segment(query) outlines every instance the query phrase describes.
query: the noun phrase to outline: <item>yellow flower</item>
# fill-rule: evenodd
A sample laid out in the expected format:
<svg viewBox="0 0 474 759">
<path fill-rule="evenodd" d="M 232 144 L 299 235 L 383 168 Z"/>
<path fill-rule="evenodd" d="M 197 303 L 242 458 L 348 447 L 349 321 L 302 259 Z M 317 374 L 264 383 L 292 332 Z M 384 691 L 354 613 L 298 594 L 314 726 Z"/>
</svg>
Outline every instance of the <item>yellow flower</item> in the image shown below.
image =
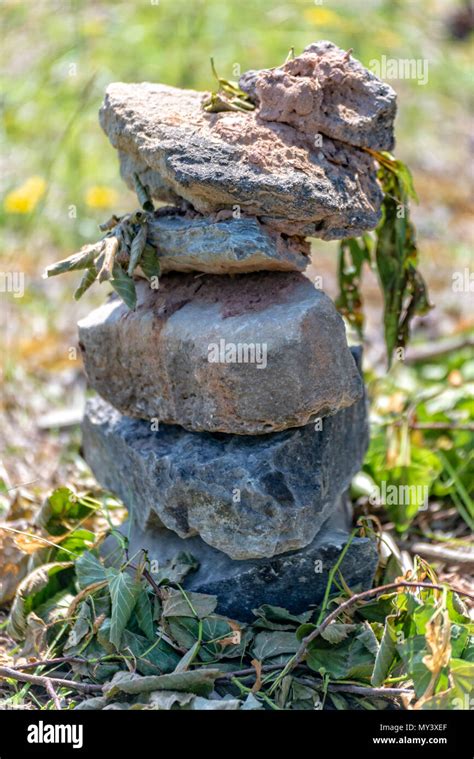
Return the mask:
<svg viewBox="0 0 474 759">
<path fill-rule="evenodd" d="M 85 201 L 88 206 L 92 208 L 104 209 L 113 207 L 118 202 L 118 193 L 113 189 L 109 187 L 100 185 L 95 185 L 88 189 L 85 196 Z"/>
<path fill-rule="evenodd" d="M 32 176 L 24 182 L 21 186 L 7 194 L 4 201 L 5 210 L 9 213 L 27 214 L 34 210 L 40 200 L 44 196 L 46 189 L 46 182 L 41 176 Z"/>
<path fill-rule="evenodd" d="M 354 28 L 353 22 L 349 19 L 344 18 L 334 11 L 330 9 L 319 7 L 306 9 L 303 14 L 306 21 L 316 25 L 342 31 L 349 31 Z"/>
<path fill-rule="evenodd" d="M 99 18 L 90 18 L 82 23 L 80 29 L 83 36 L 88 37 L 99 37 L 106 33 L 105 25 L 103 19 Z"/>
</svg>

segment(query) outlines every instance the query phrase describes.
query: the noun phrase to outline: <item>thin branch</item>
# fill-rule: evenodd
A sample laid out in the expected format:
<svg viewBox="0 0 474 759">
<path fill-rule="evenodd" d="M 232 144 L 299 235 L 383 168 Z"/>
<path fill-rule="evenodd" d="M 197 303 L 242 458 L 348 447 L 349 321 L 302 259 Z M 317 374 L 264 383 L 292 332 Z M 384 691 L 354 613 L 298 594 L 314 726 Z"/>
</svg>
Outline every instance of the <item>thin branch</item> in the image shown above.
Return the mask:
<svg viewBox="0 0 474 759">
<path fill-rule="evenodd" d="M 164 599 L 163 593 L 163 589 L 157 584 L 148 570 L 144 568 L 143 572 L 143 576 L 148 582 L 154 590 L 158 597 L 162 600 Z"/>
<path fill-rule="evenodd" d="M 430 344 L 408 351 L 404 361 L 406 364 L 410 364 L 429 361 L 448 354 L 462 349 L 466 347 L 470 347 L 474 346 L 474 338 L 471 336 L 460 336 L 448 340 L 444 340 L 434 344 Z"/>
<path fill-rule="evenodd" d="M 21 670 L 39 667 L 40 666 L 51 666 L 62 663 L 73 663 L 86 664 L 91 663 L 91 661 L 83 658 L 70 656 L 71 657 L 66 656 L 60 657 L 49 659 L 38 660 L 15 665 L 13 669 L 17 670 Z"/>
<path fill-rule="evenodd" d="M 61 703 L 59 698 L 50 679 L 46 679 L 46 684 L 45 686 L 48 693 L 53 701 L 56 710 L 61 710 Z"/>
<path fill-rule="evenodd" d="M 474 600 L 474 594 L 469 593 L 444 585 L 435 584 L 426 582 L 420 582 L 398 581 L 374 588 L 355 594 L 341 604 L 319 625 L 307 636 L 303 639 L 299 648 L 295 655 L 288 663 L 284 669 L 286 675 L 289 672 L 302 662 L 306 656 L 309 644 L 322 634 L 322 633 L 342 612 L 346 611 L 359 602 L 387 592 L 401 588 L 422 588 L 443 591 L 447 589 Z"/>
<path fill-rule="evenodd" d="M 327 626 L 339 616 L 339 614 L 360 601 L 401 587 L 434 589 L 442 591 L 447 589 L 474 600 L 474 595 L 453 587 L 423 582 L 416 582 L 400 581 L 381 586 L 353 595 L 339 606 L 308 636 L 303 641 L 295 656 L 291 659 L 283 669 L 285 674 L 302 665 L 306 654 L 306 649 L 308 644 L 322 633 Z M 254 667 L 226 673 L 221 677 L 216 680 L 216 684 L 221 684 L 233 678 L 244 678 L 256 675 Z M 277 671 L 282 669 L 282 664 L 271 664 L 262 666 L 262 672 L 268 673 Z M 375 690 L 371 688 L 371 693 Z"/>
<path fill-rule="evenodd" d="M 164 599 L 163 590 L 155 581 L 152 576 L 150 572 L 145 568 L 143 568 L 142 573 L 143 576 L 147 581 L 153 589 L 158 597 L 162 600 Z M 132 570 L 137 571 L 137 566 L 129 562 L 128 565 Z"/>
<path fill-rule="evenodd" d="M 98 685 L 81 683 L 64 679 L 54 678 L 50 678 L 43 676 L 29 674 L 7 667 L 0 666 L 0 678 L 4 679 L 8 678 L 16 680 L 20 682 L 24 682 L 43 687 L 48 690 L 48 683 L 57 687 L 64 687 L 86 693 L 93 693 L 102 692 L 102 686 Z"/>
<path fill-rule="evenodd" d="M 327 686 L 328 690 L 335 692 L 346 692 L 366 696 L 377 696 L 398 698 L 403 695 L 414 695 L 414 690 L 407 688 L 375 688 L 346 683 L 329 683 Z M 315 687 L 316 683 L 312 679 L 301 677 L 296 678 L 296 680 L 301 683 L 310 687 Z"/>
<path fill-rule="evenodd" d="M 256 671 L 254 667 L 244 669 L 228 672 L 224 674 L 215 681 L 217 685 L 222 684 L 234 678 L 243 679 L 250 677 L 255 679 Z M 275 671 L 282 669 L 282 664 L 267 664 L 269 665 L 262 665 L 261 672 L 266 672 L 264 673 Z"/>
<path fill-rule="evenodd" d="M 327 684 L 328 690 L 335 692 L 345 692 L 368 696 L 398 697 L 402 695 L 413 695 L 413 690 L 408 688 L 375 688 L 346 683 L 339 683 L 335 682 Z M 249 668 L 238 671 L 228 673 L 216 680 L 216 685 L 223 684 L 227 681 L 235 678 L 242 679 L 255 678 L 255 668 Z M 317 680 L 299 676 L 294 678 L 299 682 L 315 689 L 319 686 Z M 261 673 L 266 672 L 276 671 L 282 668 L 281 664 L 262 665 Z"/>
<path fill-rule="evenodd" d="M 414 553 L 418 553 L 429 559 L 447 562 L 454 564 L 474 565 L 474 550 L 461 551 L 442 545 L 436 545 L 419 542 L 415 542 L 410 546 L 410 550 Z"/>
<path fill-rule="evenodd" d="M 408 425 L 410 429 L 424 431 L 437 430 L 444 431 L 442 430 L 459 431 L 467 431 L 474 432 L 474 423 L 465 423 L 460 424 L 453 422 L 413 422 L 409 421 Z M 392 426 L 399 427 L 403 426 L 404 422 L 399 420 L 389 423 Z"/>
</svg>

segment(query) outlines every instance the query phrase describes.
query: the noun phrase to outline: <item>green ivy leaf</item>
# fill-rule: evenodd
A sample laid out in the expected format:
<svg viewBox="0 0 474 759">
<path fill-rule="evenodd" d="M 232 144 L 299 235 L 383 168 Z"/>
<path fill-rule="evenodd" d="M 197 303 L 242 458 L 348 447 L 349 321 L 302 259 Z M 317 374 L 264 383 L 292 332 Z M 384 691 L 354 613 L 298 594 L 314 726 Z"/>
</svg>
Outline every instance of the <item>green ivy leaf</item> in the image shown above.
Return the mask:
<svg viewBox="0 0 474 759">
<path fill-rule="evenodd" d="M 381 686 L 387 677 L 396 658 L 397 627 L 396 623 L 397 619 L 397 615 L 389 615 L 386 620 L 383 634 L 378 652 L 375 660 L 374 667 L 371 679 L 371 685 L 377 687 Z"/>
<path fill-rule="evenodd" d="M 81 555 L 75 564 L 76 574 L 77 579 L 80 589 L 84 589 L 90 585 L 100 582 L 104 582 L 107 578 L 106 571 L 99 559 L 90 552 L 86 552 Z"/>
<path fill-rule="evenodd" d="M 129 620 L 142 588 L 141 582 L 126 572 L 119 572 L 114 569 L 107 569 L 106 573 L 109 585 L 109 589 L 112 605 L 111 619 L 110 638 L 111 643 L 120 649 L 122 634 Z"/>
<path fill-rule="evenodd" d="M 140 628 L 149 640 L 153 641 L 155 638 L 155 634 L 153 622 L 152 607 L 148 592 L 143 588 L 139 594 L 136 603 L 135 612 L 138 624 Z"/>
<path fill-rule="evenodd" d="M 215 609 L 217 605 L 217 597 L 212 595 L 203 594 L 191 592 L 185 592 L 171 588 L 166 590 L 166 597 L 164 600 L 162 613 L 164 617 L 197 617 L 201 619 L 210 615 Z"/>
</svg>

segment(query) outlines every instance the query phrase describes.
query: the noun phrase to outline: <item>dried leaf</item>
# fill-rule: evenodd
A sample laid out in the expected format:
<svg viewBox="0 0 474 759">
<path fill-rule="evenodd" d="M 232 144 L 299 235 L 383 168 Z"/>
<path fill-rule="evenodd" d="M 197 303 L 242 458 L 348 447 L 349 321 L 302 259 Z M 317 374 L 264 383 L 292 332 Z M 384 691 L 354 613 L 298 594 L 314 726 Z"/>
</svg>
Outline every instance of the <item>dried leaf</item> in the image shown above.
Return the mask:
<svg viewBox="0 0 474 759">
<path fill-rule="evenodd" d="M 108 698 L 112 698 L 119 693 L 134 695 L 156 691 L 175 691 L 207 696 L 212 692 L 215 680 L 223 673 L 218 669 L 203 669 L 184 672 L 174 673 L 158 676 L 140 676 L 133 673 L 119 672 L 114 676 L 111 682 L 103 686 L 104 695 Z"/>
<path fill-rule="evenodd" d="M 41 593 L 42 603 L 47 597 L 55 594 L 59 588 L 56 575 L 74 566 L 71 562 L 56 562 L 43 565 L 34 570 L 23 579 L 19 586 L 10 612 L 8 624 L 8 633 L 13 639 L 18 641 L 24 639 L 28 623 L 27 618 L 29 613 L 36 608 L 34 599 Z"/>
<path fill-rule="evenodd" d="M 160 266 L 158 254 L 156 250 L 151 245 L 147 244 L 142 252 L 140 260 L 140 268 L 147 279 L 150 280 L 154 277 L 159 278 L 160 274 Z"/>
<path fill-rule="evenodd" d="M 139 263 L 146 244 L 147 232 L 148 228 L 145 221 L 140 227 L 131 244 L 130 258 L 128 268 L 128 276 L 131 278 L 136 267 Z"/>
<path fill-rule="evenodd" d="M 154 211 L 154 207 L 150 195 L 148 187 L 143 185 L 140 180 L 138 174 L 134 173 L 134 178 L 135 190 L 140 204 L 145 211 L 152 212 Z"/>
<path fill-rule="evenodd" d="M 118 263 L 115 263 L 113 270 L 113 279 L 110 280 L 110 283 L 114 289 L 124 302 L 131 310 L 135 310 L 137 299 L 136 290 L 134 281 L 130 278 Z"/>
<path fill-rule="evenodd" d="M 107 221 L 101 224 L 99 224 L 99 229 L 102 231 L 108 231 L 112 229 L 119 223 L 120 219 L 120 218 L 113 214 Z"/>
<path fill-rule="evenodd" d="M 103 245 L 101 241 L 93 245 L 86 245 L 78 252 L 58 262 L 47 267 L 43 275 L 45 278 L 71 271 L 83 269 L 90 267 L 97 255 L 101 252 Z"/>
<path fill-rule="evenodd" d="M 262 681 L 261 677 L 262 673 L 262 662 L 257 659 L 251 659 L 251 665 L 255 668 L 256 674 L 256 679 L 254 684 L 252 687 L 251 692 L 254 693 L 258 692 L 262 686 Z"/>
<path fill-rule="evenodd" d="M 103 263 L 98 273 L 98 277 L 99 283 L 110 279 L 114 276 L 115 258 L 119 249 L 119 239 L 115 236 L 111 236 L 104 239 L 104 254 L 105 252 Z"/>
<path fill-rule="evenodd" d="M 98 274 L 97 270 L 93 264 L 87 269 L 82 278 L 78 286 L 75 291 L 73 296 L 75 300 L 79 300 L 86 291 L 92 286 L 96 279 Z"/>
</svg>

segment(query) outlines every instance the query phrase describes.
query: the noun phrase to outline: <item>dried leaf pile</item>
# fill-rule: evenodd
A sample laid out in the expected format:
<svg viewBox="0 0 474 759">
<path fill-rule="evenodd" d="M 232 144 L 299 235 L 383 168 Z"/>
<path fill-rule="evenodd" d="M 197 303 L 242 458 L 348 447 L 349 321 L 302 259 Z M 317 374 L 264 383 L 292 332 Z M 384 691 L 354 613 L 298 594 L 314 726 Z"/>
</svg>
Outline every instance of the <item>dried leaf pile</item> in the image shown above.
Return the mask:
<svg viewBox="0 0 474 759">
<path fill-rule="evenodd" d="M 36 549 L 41 552 L 41 560 L 19 585 L 9 616 L 7 632 L 17 643 L 15 664 L 5 668 L 0 661 L 0 675 L 9 682 L 2 706 L 18 702 L 29 691 L 55 694 L 46 703 L 51 708 L 159 710 L 338 709 L 410 708 L 415 709 L 468 709 L 474 685 L 474 626 L 458 593 L 439 584 L 431 568 L 419 559 L 412 570 L 397 580 L 399 587 L 372 591 L 372 598 L 353 597 L 342 576 L 336 572 L 322 604 L 296 616 L 282 608 L 265 605 L 255 610 L 253 623 L 245 624 L 216 613 L 217 597 L 185 591 L 182 582 L 198 565 L 190 554 L 181 554 L 166 566 L 154 567 L 143 552 L 129 557 L 126 538 L 112 527 L 106 544 L 97 552 L 104 532 L 95 535 L 82 527 L 91 511 L 108 519 L 107 509 L 96 499 L 62 488 L 52 494 L 41 510 Z M 401 569 L 394 555 L 378 579 L 391 583 Z M 403 587 L 407 580 L 415 585 Z"/>
</svg>

